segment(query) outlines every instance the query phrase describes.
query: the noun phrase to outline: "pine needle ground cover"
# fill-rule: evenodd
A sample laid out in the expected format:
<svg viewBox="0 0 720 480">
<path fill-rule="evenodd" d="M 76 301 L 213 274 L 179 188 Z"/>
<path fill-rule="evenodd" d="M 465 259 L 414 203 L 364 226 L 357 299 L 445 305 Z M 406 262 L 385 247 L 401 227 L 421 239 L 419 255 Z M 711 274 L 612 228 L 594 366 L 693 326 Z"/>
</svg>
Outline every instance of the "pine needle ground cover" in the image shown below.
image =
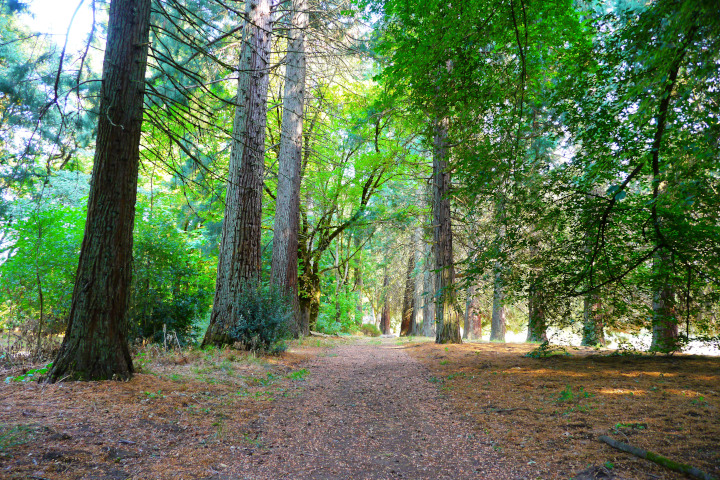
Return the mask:
<svg viewBox="0 0 720 480">
<path fill-rule="evenodd" d="M 266 407 L 280 397 L 300 395 L 307 372 L 300 363 L 324 350 L 327 342 L 306 341 L 303 347 L 296 346 L 279 356 L 259 357 L 235 350 L 186 351 L 179 353 L 164 353 L 153 347 L 139 353 L 134 359 L 135 367 L 141 371 L 129 381 L 83 382 L 67 382 L 48 385 L 32 381 L 0 382 L 0 479 L 46 478 L 55 480 L 76 479 L 189 479 L 216 478 L 228 466 L 255 454 L 262 442 L 252 424 Z M 20 372 L 5 370 L 2 377 L 18 377 Z M 142 472 L 140 478 L 131 472 Z"/>
<path fill-rule="evenodd" d="M 681 479 L 686 477 L 614 449 L 598 441 L 598 436 L 605 435 L 698 468 L 715 477 L 720 477 L 720 358 L 684 355 L 664 356 L 618 355 L 613 352 L 569 347 L 566 355 L 561 352 L 542 358 L 525 357 L 538 346 L 522 344 L 470 343 L 449 346 L 425 343 L 406 347 L 409 353 L 428 367 L 431 381 L 450 399 L 459 415 L 471 418 L 492 442 L 494 449 L 537 469 L 539 479 L 567 479 L 591 467 L 605 468 L 613 476 L 600 478 L 652 479 Z"/>
</svg>

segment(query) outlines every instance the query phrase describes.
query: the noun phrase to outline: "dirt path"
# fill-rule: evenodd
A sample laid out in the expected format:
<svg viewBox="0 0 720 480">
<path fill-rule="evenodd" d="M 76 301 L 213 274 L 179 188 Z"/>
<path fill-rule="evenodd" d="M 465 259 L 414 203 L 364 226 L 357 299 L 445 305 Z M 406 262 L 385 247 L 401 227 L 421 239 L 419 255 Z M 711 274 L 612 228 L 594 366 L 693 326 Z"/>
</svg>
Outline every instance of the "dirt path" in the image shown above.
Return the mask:
<svg viewBox="0 0 720 480">
<path fill-rule="evenodd" d="M 310 373 L 298 397 L 279 400 L 252 426 L 256 448 L 246 448 L 247 461 L 242 467 L 241 478 L 264 479 L 390 479 L 395 478 L 418 479 L 519 479 L 532 477 L 499 456 L 478 428 L 460 419 L 443 398 L 436 386 L 428 382 L 430 373 L 400 347 L 386 341 L 383 345 L 356 344 L 340 346 L 313 360 L 306 366 Z M 219 478 L 232 478 L 238 465 L 234 465 Z"/>
</svg>

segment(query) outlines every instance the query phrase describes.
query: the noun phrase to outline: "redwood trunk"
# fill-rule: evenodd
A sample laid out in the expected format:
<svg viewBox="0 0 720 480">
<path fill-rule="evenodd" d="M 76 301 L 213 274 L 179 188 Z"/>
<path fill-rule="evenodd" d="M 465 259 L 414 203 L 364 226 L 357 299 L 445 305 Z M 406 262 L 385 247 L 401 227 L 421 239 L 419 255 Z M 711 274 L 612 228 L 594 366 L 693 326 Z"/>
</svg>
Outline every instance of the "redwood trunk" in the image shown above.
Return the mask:
<svg viewBox="0 0 720 480">
<path fill-rule="evenodd" d="M 271 270 L 271 277 L 274 284 L 281 286 L 292 300 L 295 314 L 295 323 L 292 327 L 296 335 L 302 331 L 298 297 L 298 240 L 300 193 L 301 180 L 300 175 L 303 134 L 303 120 L 306 68 L 305 45 L 305 30 L 308 23 L 307 0 L 292 0 L 293 14 L 286 60 L 285 91 L 283 101 L 283 110 L 280 145 L 276 212 L 274 222 L 273 248 Z"/>
<path fill-rule="evenodd" d="M 446 117 L 436 122 L 434 130 L 433 155 L 433 221 L 435 256 L 435 288 L 438 293 L 435 310 L 436 326 L 436 343 L 461 343 L 459 323 L 459 317 L 455 310 L 454 273 L 450 197 L 451 176 L 448 167 L 449 148 L 447 142 L 449 121 Z"/>
<path fill-rule="evenodd" d="M 111 0 L 107 39 L 104 61 L 96 147 L 86 223 L 76 276 L 67 331 L 48 378 L 51 382 L 67 377 L 86 380 L 126 379 L 132 376 L 133 366 L 127 342 L 127 318 L 131 277 L 133 233 L 139 160 L 139 148 L 143 110 L 144 83 L 147 60 L 151 1 L 147 0 Z"/>
<path fill-rule="evenodd" d="M 230 342 L 229 331 L 237 319 L 236 299 L 241 289 L 259 281 L 261 254 L 261 229 L 267 94 L 269 81 L 268 68 L 273 24 L 270 0 L 248 0 L 245 6 L 249 21 L 245 28 L 239 66 L 239 78 L 226 199 L 226 208 L 218 264 L 215 298 L 209 326 L 203 341 L 203 345 L 213 344 L 220 345 Z"/>
</svg>

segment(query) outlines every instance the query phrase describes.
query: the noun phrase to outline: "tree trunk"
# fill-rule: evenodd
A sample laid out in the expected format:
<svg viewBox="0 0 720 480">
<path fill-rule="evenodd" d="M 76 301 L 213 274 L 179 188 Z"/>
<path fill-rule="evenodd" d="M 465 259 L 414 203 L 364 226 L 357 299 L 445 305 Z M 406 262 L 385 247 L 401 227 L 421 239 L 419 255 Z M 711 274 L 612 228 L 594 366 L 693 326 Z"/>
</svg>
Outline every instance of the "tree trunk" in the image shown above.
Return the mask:
<svg viewBox="0 0 720 480">
<path fill-rule="evenodd" d="M 387 335 L 391 333 L 390 317 L 389 310 L 389 295 L 388 291 L 389 283 L 389 274 L 386 266 L 383 283 L 383 293 L 384 297 L 382 310 L 380 323 L 380 327 L 382 334 Z"/>
<path fill-rule="evenodd" d="M 319 305 L 321 293 L 320 286 L 320 278 L 317 272 L 317 266 L 303 255 L 304 249 L 301 248 L 300 252 L 303 259 L 301 265 L 303 268 L 302 274 L 299 278 L 299 295 L 300 317 L 301 321 L 300 326 L 300 334 L 304 335 L 308 335 L 311 329 L 315 329 L 319 312 Z"/>
<path fill-rule="evenodd" d="M 542 294 L 534 283 L 530 288 L 528 303 L 528 329 L 527 342 L 543 342 L 547 341 L 547 327 L 546 323 L 544 303 Z"/>
<path fill-rule="evenodd" d="M 434 281 L 435 277 L 430 266 L 434 261 L 434 253 L 431 245 L 426 242 L 423 289 L 424 289 L 423 300 L 423 324 L 422 335 L 428 337 L 433 337 L 435 334 L 435 311 L 436 291 L 434 285 Z"/>
<path fill-rule="evenodd" d="M 402 316 L 400 332 L 400 336 L 408 336 L 414 329 L 414 315 L 415 305 L 414 301 L 415 281 L 413 273 L 415 266 L 415 242 L 413 241 L 410 247 L 410 252 L 408 257 L 408 261 L 406 273 L 406 280 L 403 301 Z"/>
<path fill-rule="evenodd" d="M 271 270 L 271 277 L 274 284 L 281 286 L 292 300 L 295 319 L 292 329 L 296 337 L 300 332 L 300 314 L 298 296 L 298 241 L 300 192 L 301 179 L 300 175 L 303 134 L 303 120 L 306 68 L 305 43 L 305 30 L 308 24 L 307 0 L 293 0 L 292 7 L 293 11 L 286 60 L 285 85 L 280 145 L 276 211 L 274 223 L 273 248 Z"/>
<path fill-rule="evenodd" d="M 226 198 L 226 207 L 219 255 L 215 297 L 209 326 L 201 345 L 222 345 L 230 342 L 228 331 L 237 319 L 236 298 L 242 288 L 259 281 L 261 257 L 261 228 L 267 95 L 269 82 L 268 68 L 273 25 L 271 7 L 271 0 L 248 0 L 246 4 L 247 23 L 240 55 L 238 88 Z"/>
<path fill-rule="evenodd" d="M 452 238 L 450 198 L 451 176 L 448 167 L 449 148 L 447 142 L 449 122 L 446 117 L 437 121 L 434 126 L 433 159 L 433 216 L 436 281 L 435 287 L 439 295 L 436 304 L 435 318 L 437 327 L 436 334 L 436 343 L 461 343 L 459 319 L 455 306 L 453 249 Z"/>
<path fill-rule="evenodd" d="M 362 258 L 360 250 L 360 237 L 356 232 L 353 236 L 353 240 L 357 257 L 355 261 L 354 276 L 355 279 L 354 284 L 354 290 L 357 296 L 356 303 L 356 309 L 355 322 L 359 327 L 363 322 L 363 287 L 362 264 Z"/>
<path fill-rule="evenodd" d="M 676 317 L 675 294 L 672 284 L 672 261 L 670 253 L 666 249 L 662 248 L 656 252 L 653 265 L 654 284 L 654 295 L 652 305 L 653 312 L 652 323 L 652 342 L 649 350 L 667 353 L 678 350 L 679 333 L 678 328 L 678 322 Z"/>
<path fill-rule="evenodd" d="M 600 296 L 596 293 L 592 293 L 585 296 L 583 300 L 583 337 L 581 343 L 584 346 L 597 346 L 606 344 L 604 333 L 604 324 L 602 310 L 602 305 L 600 302 Z"/>
<path fill-rule="evenodd" d="M 412 284 L 414 285 L 413 298 L 414 305 L 411 326 L 410 336 L 417 336 L 422 334 L 420 322 L 420 316 L 422 301 L 423 284 L 422 279 L 419 279 L 417 273 Z M 417 226 L 414 235 L 415 240 L 414 245 L 419 249 L 422 244 L 422 227 Z"/>
<path fill-rule="evenodd" d="M 499 263 L 495 265 L 495 272 L 493 298 L 493 308 L 491 322 L 491 326 L 490 341 L 505 342 L 506 326 L 504 300 L 504 291 L 502 279 L 501 267 Z"/>
<path fill-rule="evenodd" d="M 144 83 L 147 60 L 151 0 L 111 0 L 99 111 L 96 147 L 86 223 L 76 276 L 67 331 L 48 378 L 53 382 L 65 377 L 87 380 L 126 379 L 132 376 L 133 366 L 127 342 L 127 318 L 131 279 L 133 232 L 139 160 L 139 148 L 143 111 Z"/>
<path fill-rule="evenodd" d="M 476 285 L 472 285 L 468 287 L 465 310 L 464 318 L 463 339 L 473 339 L 476 329 L 475 325 L 477 318 L 477 310 Z"/>
</svg>

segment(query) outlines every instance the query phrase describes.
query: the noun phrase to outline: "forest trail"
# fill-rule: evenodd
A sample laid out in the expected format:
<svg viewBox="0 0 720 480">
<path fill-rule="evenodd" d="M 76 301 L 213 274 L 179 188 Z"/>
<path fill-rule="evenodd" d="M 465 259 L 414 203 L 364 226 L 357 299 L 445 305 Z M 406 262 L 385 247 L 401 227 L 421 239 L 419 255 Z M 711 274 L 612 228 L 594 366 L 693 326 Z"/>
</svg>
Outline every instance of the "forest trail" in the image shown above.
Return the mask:
<svg viewBox="0 0 720 480">
<path fill-rule="evenodd" d="M 530 478 L 518 467 L 512 465 L 495 452 L 479 428 L 461 419 L 445 400 L 436 386 L 429 382 L 430 372 L 391 340 L 384 340 L 382 346 L 364 343 L 339 346 L 311 360 L 306 367 L 310 372 L 301 395 L 277 401 L 253 426 L 259 450 L 249 456 L 242 478 L 265 479 L 511 479 Z"/>
</svg>

